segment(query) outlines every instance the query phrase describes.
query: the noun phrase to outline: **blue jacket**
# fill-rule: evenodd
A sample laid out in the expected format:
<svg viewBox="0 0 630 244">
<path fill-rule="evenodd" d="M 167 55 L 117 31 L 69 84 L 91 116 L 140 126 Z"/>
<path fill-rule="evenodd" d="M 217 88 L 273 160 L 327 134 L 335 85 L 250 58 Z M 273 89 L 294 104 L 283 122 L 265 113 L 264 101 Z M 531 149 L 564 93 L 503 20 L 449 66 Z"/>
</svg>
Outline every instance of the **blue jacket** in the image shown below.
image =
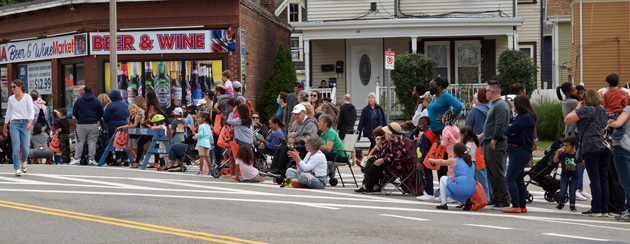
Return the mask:
<svg viewBox="0 0 630 244">
<path fill-rule="evenodd" d="M 364 137 L 373 137 L 373 130 L 376 128 L 373 128 L 372 117 L 370 112 L 371 108 L 368 104 L 362 110 L 361 115 L 358 126 L 359 136 L 360 138 L 362 132 Z M 378 124 L 381 126 L 387 126 L 386 122 L 385 115 L 381 106 L 375 103 L 375 109 L 379 118 Z"/>
<path fill-rule="evenodd" d="M 86 92 L 83 96 L 76 100 L 73 106 L 73 115 L 77 120 L 77 124 L 97 124 L 103 115 L 103 106 L 101 102 L 96 98 L 92 92 Z"/>
<path fill-rule="evenodd" d="M 483 133 L 486 119 L 490 107 L 489 103 L 482 103 L 473 108 L 470 113 L 467 117 L 465 123 L 466 126 L 471 126 L 476 134 L 480 134 Z"/>
<path fill-rule="evenodd" d="M 268 135 L 266 139 L 265 146 L 266 149 L 274 151 L 276 150 L 278 144 L 280 144 L 280 139 L 284 139 L 284 135 L 282 130 L 279 130 L 275 132 Z"/>
<path fill-rule="evenodd" d="M 430 127 L 431 131 L 437 132 L 443 129 L 445 125 L 440 122 L 439 124 L 436 117 L 443 115 L 452 108 L 453 112 L 457 115 L 459 115 L 462 109 L 462 103 L 458 100 L 448 92 L 444 92 L 438 100 L 435 100 L 430 103 L 427 108 L 428 110 L 430 122 L 431 122 Z"/>
<path fill-rule="evenodd" d="M 109 128 L 115 128 L 121 126 L 127 125 L 128 121 L 127 119 L 129 116 L 128 110 L 128 106 L 126 102 L 122 101 L 122 97 L 119 90 L 114 90 L 110 92 L 109 97 L 112 102 L 106 106 L 103 117 L 104 120 L 107 124 Z"/>
<path fill-rule="evenodd" d="M 527 112 L 526 114 L 520 115 L 512 122 L 512 124 L 507 126 L 505 130 L 505 134 L 508 138 L 507 137 L 507 141 L 509 145 L 515 145 L 528 151 L 531 152 L 533 151 L 533 141 L 535 126 L 536 123 L 533 116 Z"/>
</svg>

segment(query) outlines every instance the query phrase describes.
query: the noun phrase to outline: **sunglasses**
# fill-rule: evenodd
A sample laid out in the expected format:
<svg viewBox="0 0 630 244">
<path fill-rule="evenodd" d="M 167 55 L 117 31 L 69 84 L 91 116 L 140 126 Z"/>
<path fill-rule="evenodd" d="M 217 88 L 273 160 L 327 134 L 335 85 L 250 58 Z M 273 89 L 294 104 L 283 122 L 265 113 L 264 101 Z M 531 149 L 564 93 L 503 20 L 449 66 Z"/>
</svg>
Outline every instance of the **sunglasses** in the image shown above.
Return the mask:
<svg viewBox="0 0 630 244">
<path fill-rule="evenodd" d="M 295 87 L 302 88 L 303 88 L 303 87 L 299 85 L 295 85 Z"/>
<path fill-rule="evenodd" d="M 12 89 L 14 89 L 18 86 L 11 86 Z"/>
<path fill-rule="evenodd" d="M 252 119 L 261 119 L 258 117 L 252 117 Z"/>
<path fill-rule="evenodd" d="M 311 97 L 317 97 L 317 95 L 315 94 L 311 94 Z"/>
</svg>

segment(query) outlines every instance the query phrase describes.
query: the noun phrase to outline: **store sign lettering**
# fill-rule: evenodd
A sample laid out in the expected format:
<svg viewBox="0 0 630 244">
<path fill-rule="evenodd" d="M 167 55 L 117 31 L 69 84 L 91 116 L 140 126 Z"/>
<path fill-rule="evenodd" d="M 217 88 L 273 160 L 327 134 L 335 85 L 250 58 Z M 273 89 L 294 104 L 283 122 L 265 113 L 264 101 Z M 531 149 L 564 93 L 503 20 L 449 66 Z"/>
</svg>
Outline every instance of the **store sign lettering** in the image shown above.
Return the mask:
<svg viewBox="0 0 630 244">
<path fill-rule="evenodd" d="M 235 50 L 236 41 L 232 30 L 194 30 L 188 31 L 184 30 L 182 31 L 155 31 L 119 32 L 116 37 L 117 41 L 117 50 L 118 54 L 143 54 L 166 53 L 199 53 L 222 52 L 230 52 Z M 109 54 L 110 37 L 108 33 L 90 33 L 91 42 L 90 55 L 105 55 Z"/>
<path fill-rule="evenodd" d="M 80 56 L 86 55 L 87 44 L 86 39 L 86 34 L 77 34 L 79 35 L 74 35 L 40 39 L 31 41 L 8 43 L 0 46 L 0 64 L 5 63 L 9 63 L 29 61 Z"/>
</svg>

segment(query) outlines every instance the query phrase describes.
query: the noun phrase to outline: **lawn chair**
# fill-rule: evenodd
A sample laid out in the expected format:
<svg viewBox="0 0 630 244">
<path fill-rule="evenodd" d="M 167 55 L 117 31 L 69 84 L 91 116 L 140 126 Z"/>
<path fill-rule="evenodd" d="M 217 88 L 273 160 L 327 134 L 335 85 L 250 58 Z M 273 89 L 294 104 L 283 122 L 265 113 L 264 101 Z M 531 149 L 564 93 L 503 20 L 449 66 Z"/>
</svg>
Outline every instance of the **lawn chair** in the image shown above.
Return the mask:
<svg viewBox="0 0 630 244">
<path fill-rule="evenodd" d="M 344 151 L 347 156 L 347 163 L 338 162 L 334 161 L 328 161 L 327 163 L 329 167 L 333 167 L 333 172 L 329 172 L 330 179 L 328 183 L 332 186 L 336 186 L 338 184 L 338 180 L 333 176 L 335 175 L 334 171 L 336 170 L 340 178 L 343 187 L 345 187 L 345 184 L 340 173 L 339 166 L 348 166 L 352 174 L 354 182 L 358 189 L 358 184 L 355 176 L 352 169 L 352 160 L 354 153 L 355 146 L 359 136 L 355 131 L 349 131 L 346 135 L 342 143 L 345 150 L 339 150 L 335 149 L 331 150 L 332 153 L 336 153 L 335 160 L 338 157 L 343 157 L 339 154 Z"/>
</svg>

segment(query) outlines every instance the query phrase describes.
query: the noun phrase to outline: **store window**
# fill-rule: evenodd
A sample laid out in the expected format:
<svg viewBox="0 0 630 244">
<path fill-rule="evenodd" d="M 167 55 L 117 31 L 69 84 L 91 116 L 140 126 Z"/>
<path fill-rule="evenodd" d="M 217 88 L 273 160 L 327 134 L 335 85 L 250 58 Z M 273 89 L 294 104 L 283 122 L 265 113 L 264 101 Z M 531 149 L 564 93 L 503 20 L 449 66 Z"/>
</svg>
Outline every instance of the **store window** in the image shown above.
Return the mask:
<svg viewBox="0 0 630 244">
<path fill-rule="evenodd" d="M 480 41 L 455 41 L 456 68 L 457 67 L 456 73 L 456 77 L 457 83 L 479 83 L 481 74 L 481 64 L 480 60 L 481 55 L 480 50 Z"/>
<path fill-rule="evenodd" d="M 426 42 L 425 45 L 426 55 L 436 61 L 438 65 L 437 66 L 436 73 L 447 80 L 451 80 L 449 78 L 450 71 L 449 67 L 450 59 L 450 41 L 441 41 L 439 42 Z"/>
<path fill-rule="evenodd" d="M 85 72 L 84 63 L 73 63 L 69 64 L 62 64 L 62 78 L 63 82 L 61 82 L 62 100 L 62 107 L 65 107 L 68 111 L 68 117 L 72 116 L 72 108 L 75 100 L 79 98 L 79 87 L 85 84 Z"/>
</svg>

